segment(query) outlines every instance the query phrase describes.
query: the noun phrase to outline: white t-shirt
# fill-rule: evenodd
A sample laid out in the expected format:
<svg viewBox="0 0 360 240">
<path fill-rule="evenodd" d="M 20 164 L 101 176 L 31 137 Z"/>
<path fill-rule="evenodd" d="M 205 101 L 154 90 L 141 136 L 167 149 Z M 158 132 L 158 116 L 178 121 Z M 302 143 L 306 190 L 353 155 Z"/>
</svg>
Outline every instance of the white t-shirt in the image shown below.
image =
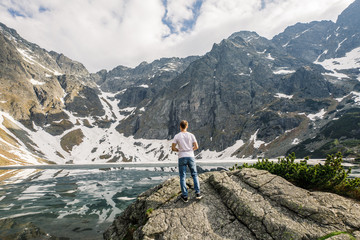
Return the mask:
<svg viewBox="0 0 360 240">
<path fill-rule="evenodd" d="M 174 143 L 178 145 L 179 153 L 178 157 L 180 158 L 185 157 L 195 157 L 194 154 L 193 147 L 193 143 L 197 143 L 195 136 L 192 133 L 188 132 L 178 132 L 180 133 L 176 134 L 174 138 L 172 143 Z"/>
</svg>

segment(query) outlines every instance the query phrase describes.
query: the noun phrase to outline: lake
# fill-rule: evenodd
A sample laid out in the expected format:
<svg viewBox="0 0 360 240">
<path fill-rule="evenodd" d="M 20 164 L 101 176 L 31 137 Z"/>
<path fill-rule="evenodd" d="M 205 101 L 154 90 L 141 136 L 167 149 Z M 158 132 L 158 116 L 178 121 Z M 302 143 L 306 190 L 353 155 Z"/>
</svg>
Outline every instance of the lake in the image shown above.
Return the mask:
<svg viewBox="0 0 360 240">
<path fill-rule="evenodd" d="M 32 222 L 51 236 L 62 237 L 73 239 L 102 239 L 102 234 L 118 214 L 134 201 L 139 194 L 171 177 L 178 175 L 175 163 L 152 163 L 146 164 L 142 163 L 137 165 L 115 164 L 89 165 L 69 165 L 63 166 L 55 165 L 31 167 L 7 167 L 0 167 L 0 180 L 7 174 L 11 176 L 0 181 L 0 219 L 14 218 L 18 224 Z M 200 167 L 207 169 L 233 166 L 234 161 L 228 162 L 198 162 Z M 360 169 L 359 164 L 347 163 L 343 165 L 353 167 L 353 176 L 360 176 Z"/>
<path fill-rule="evenodd" d="M 32 222 L 50 235 L 58 237 L 65 237 L 73 239 L 102 239 L 102 233 L 110 226 L 116 215 L 120 213 L 130 204 L 134 201 L 139 194 L 171 177 L 178 175 L 175 163 L 137 163 L 86 165 L 53 165 L 6 167 L 0 167 L 0 179 L 6 175 L 10 176 L 0 182 L 0 219 L 14 218 L 18 224 Z M 221 166 L 225 167 L 232 166 L 232 162 L 226 164 L 213 162 L 207 166 L 217 167 Z"/>
</svg>

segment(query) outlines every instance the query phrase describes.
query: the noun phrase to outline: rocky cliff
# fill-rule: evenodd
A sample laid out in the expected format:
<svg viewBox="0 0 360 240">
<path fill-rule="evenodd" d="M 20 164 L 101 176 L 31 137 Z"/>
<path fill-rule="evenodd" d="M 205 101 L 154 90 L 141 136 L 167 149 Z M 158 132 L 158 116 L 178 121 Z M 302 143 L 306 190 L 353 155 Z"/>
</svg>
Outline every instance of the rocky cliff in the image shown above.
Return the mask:
<svg viewBox="0 0 360 240">
<path fill-rule="evenodd" d="M 244 169 L 233 172 L 210 172 L 199 175 L 202 192 L 204 198 L 200 200 L 195 200 L 194 190 L 190 191 L 190 201 L 186 203 L 179 199 L 180 190 L 178 178 L 173 178 L 156 187 L 145 192 L 117 218 L 104 234 L 104 239 L 242 239 L 246 240 L 253 239 L 318 239 L 329 234 L 337 235 L 328 239 L 360 239 L 360 203 L 331 193 L 308 191 L 297 187 L 280 177 L 273 175 L 266 171 L 253 169 Z"/>
</svg>

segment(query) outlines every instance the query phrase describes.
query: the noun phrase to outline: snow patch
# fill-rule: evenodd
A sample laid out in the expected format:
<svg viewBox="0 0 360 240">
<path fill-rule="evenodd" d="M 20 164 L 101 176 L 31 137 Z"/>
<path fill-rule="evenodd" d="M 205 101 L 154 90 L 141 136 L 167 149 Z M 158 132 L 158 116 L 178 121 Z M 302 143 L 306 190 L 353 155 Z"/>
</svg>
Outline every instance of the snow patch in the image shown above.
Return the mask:
<svg viewBox="0 0 360 240">
<path fill-rule="evenodd" d="M 325 109 L 321 109 L 321 111 L 315 114 L 310 114 L 306 116 L 311 120 L 314 121 L 317 119 L 323 119 L 323 118 L 326 113 Z"/>
<path fill-rule="evenodd" d="M 46 82 L 42 82 L 32 79 L 28 80 L 34 85 L 44 85 L 45 83 Z"/>
<path fill-rule="evenodd" d="M 184 84 L 179 88 L 181 89 L 188 85 L 190 82 L 188 82 Z"/>
<path fill-rule="evenodd" d="M 311 28 L 307 29 L 304 31 L 298 34 L 297 33 L 293 39 L 295 39 L 299 37 L 310 30 L 310 29 Z"/>
<path fill-rule="evenodd" d="M 328 52 L 328 50 L 324 50 L 323 53 L 321 53 L 315 61 L 316 62 L 318 62 L 321 56 L 327 54 Z"/>
<path fill-rule="evenodd" d="M 285 47 L 283 48 L 287 47 L 290 42 L 289 40 L 286 44 L 282 45 L 282 47 Z"/>
<path fill-rule="evenodd" d="M 124 201 L 130 201 L 135 199 L 137 198 L 123 197 L 119 197 L 116 199 Z"/>
<path fill-rule="evenodd" d="M 237 140 L 235 144 L 234 145 L 229 147 L 222 151 L 218 152 L 217 151 L 205 150 L 201 151 L 197 156 L 197 159 L 200 155 L 201 159 L 213 160 L 215 161 L 220 159 L 222 160 L 226 159 L 229 160 L 233 159 L 234 160 L 239 159 L 235 156 L 232 156 L 236 151 L 244 145 L 244 142 L 241 140 Z"/>
<path fill-rule="evenodd" d="M 17 50 L 22 56 L 25 61 L 31 64 L 34 64 L 35 62 L 35 61 L 31 55 L 27 53 L 29 52 L 28 51 L 24 49 L 17 48 Z"/>
<path fill-rule="evenodd" d="M 292 70 L 281 68 L 278 69 L 273 71 L 273 73 L 279 75 L 283 75 L 290 74 L 296 72 L 295 70 Z"/>
<path fill-rule="evenodd" d="M 274 96 L 274 97 L 279 98 L 284 98 L 289 99 L 293 98 L 293 95 L 288 95 L 281 93 L 276 93 Z"/>
<path fill-rule="evenodd" d="M 124 89 L 116 93 L 116 96 L 118 94 L 122 94 L 126 92 L 127 90 L 128 89 Z"/>
<path fill-rule="evenodd" d="M 348 39 L 346 38 L 341 42 L 339 43 L 337 49 L 334 51 L 336 52 L 340 49 L 341 45 Z"/>
<path fill-rule="evenodd" d="M 338 102 L 342 102 L 343 100 L 344 99 L 348 96 L 350 95 L 346 95 L 346 96 L 340 98 L 336 98 L 334 99 Z"/>
<path fill-rule="evenodd" d="M 135 107 L 129 107 L 125 108 L 119 110 L 121 111 L 128 112 L 131 112 L 135 110 L 137 108 Z"/>
<path fill-rule="evenodd" d="M 161 72 L 164 72 L 168 71 L 166 72 L 172 71 L 176 71 L 176 70 L 178 66 L 178 64 L 172 63 L 168 63 L 166 64 L 161 68 L 160 69 Z"/>
<path fill-rule="evenodd" d="M 353 101 L 354 100 L 356 104 L 357 102 L 359 106 L 360 104 L 360 92 L 354 92 L 354 91 L 350 93 L 354 95 L 353 97 Z"/>
<path fill-rule="evenodd" d="M 56 71 L 57 70 L 50 69 L 44 66 L 38 62 L 33 59 L 35 58 L 28 53 L 32 51 L 29 49 L 23 49 L 17 48 L 17 50 L 22 56 L 25 61 L 33 65 L 35 64 L 39 66 L 45 70 L 52 73 L 56 76 L 59 76 L 63 74 Z"/>
<path fill-rule="evenodd" d="M 360 68 L 360 47 L 354 49 L 346 54 L 345 57 L 337 58 L 327 59 L 321 62 L 316 61 L 313 63 L 322 65 L 325 69 L 330 70 L 334 73 L 327 73 L 323 75 L 326 75 L 334 76 L 340 79 L 343 78 L 348 78 L 348 76 L 344 74 L 337 72 L 340 70 L 352 69 L 356 68 Z M 360 81 L 360 76 L 359 74 L 358 80 Z"/>
<path fill-rule="evenodd" d="M 272 57 L 270 53 L 267 53 L 269 54 L 265 57 L 268 59 L 273 61 L 274 60 L 276 59 Z"/>
<path fill-rule="evenodd" d="M 249 141 L 252 142 L 252 141 L 254 142 L 253 146 L 255 146 L 253 147 L 257 149 L 262 145 L 267 143 L 263 142 L 265 141 L 257 140 L 257 136 L 259 129 L 251 136 Z"/>
<path fill-rule="evenodd" d="M 297 138 L 295 138 L 292 142 L 291 144 L 294 145 L 296 145 L 300 143 L 300 140 Z"/>
<path fill-rule="evenodd" d="M 250 76 L 250 74 L 242 73 L 238 73 L 235 75 L 244 76 Z"/>
</svg>

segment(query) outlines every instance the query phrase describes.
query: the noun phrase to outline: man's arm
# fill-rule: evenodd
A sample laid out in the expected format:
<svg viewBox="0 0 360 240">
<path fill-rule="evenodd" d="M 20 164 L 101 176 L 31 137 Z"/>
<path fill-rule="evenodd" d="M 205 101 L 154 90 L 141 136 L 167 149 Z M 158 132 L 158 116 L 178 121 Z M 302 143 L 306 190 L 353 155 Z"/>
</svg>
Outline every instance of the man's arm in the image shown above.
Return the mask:
<svg viewBox="0 0 360 240">
<path fill-rule="evenodd" d="M 179 151 L 176 147 L 176 143 L 172 143 L 172 151 L 178 152 Z"/>
<path fill-rule="evenodd" d="M 193 145 L 193 149 L 194 151 L 198 149 L 199 147 L 197 142 L 194 142 Z"/>
</svg>

